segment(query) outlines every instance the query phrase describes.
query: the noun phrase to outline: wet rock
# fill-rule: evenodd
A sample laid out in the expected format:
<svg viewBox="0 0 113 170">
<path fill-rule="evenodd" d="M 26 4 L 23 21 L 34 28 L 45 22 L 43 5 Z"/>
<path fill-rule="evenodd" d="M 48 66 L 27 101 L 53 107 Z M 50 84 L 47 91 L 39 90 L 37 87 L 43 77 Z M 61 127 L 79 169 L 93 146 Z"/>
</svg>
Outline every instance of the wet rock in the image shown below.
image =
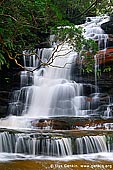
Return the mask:
<svg viewBox="0 0 113 170">
<path fill-rule="evenodd" d="M 38 129 L 43 129 L 49 126 L 50 126 L 51 122 L 51 120 L 39 119 L 41 120 L 36 120 L 31 123 L 32 126 L 35 127 L 40 128 Z"/>
<path fill-rule="evenodd" d="M 101 25 L 102 30 L 103 29 L 106 34 L 108 34 L 108 38 L 107 47 L 113 47 L 113 12 L 110 17 L 110 20 L 109 21 L 102 24 Z"/>
<path fill-rule="evenodd" d="M 48 128 L 56 130 L 69 130 L 70 128 L 69 124 L 67 122 L 60 120 L 56 120 L 54 119 L 50 120 L 40 119 L 38 122 L 37 120 L 32 122 L 32 126 L 35 127 L 39 128 L 40 129 L 47 129 L 45 128 L 49 129 Z"/>
<path fill-rule="evenodd" d="M 113 62 L 113 48 L 111 48 L 113 47 L 102 50 L 99 51 L 96 56 L 97 59 L 99 64 L 104 64 L 110 62 L 110 63 Z"/>
<path fill-rule="evenodd" d="M 91 102 L 90 103 L 91 109 L 98 109 L 99 106 L 103 105 L 107 104 L 105 105 L 109 104 L 110 98 L 110 96 L 106 93 L 94 93 L 90 94 L 87 98 L 87 101 Z"/>
<path fill-rule="evenodd" d="M 110 125 L 109 129 L 110 127 L 113 128 L 113 118 L 104 119 L 97 117 L 99 118 L 95 118 L 83 119 L 85 120 L 81 119 L 81 121 L 79 120 L 75 121 L 75 123 L 73 123 L 72 129 L 79 129 L 84 128 L 82 129 L 86 128 L 84 129 L 91 129 L 89 128 L 93 129 L 97 129 L 104 130 L 108 128 L 108 126 L 106 125 L 110 124 Z"/>
<path fill-rule="evenodd" d="M 105 23 L 101 24 L 101 28 L 105 31 L 106 34 L 113 34 L 113 15 L 111 18 L 110 16 L 110 21 L 109 21 Z"/>
<path fill-rule="evenodd" d="M 6 91 L 0 91 L 0 117 L 2 117 L 6 115 L 7 115 L 7 111 L 9 100 L 10 92 Z"/>
<path fill-rule="evenodd" d="M 70 128 L 69 124 L 67 122 L 59 120 L 52 120 L 51 123 L 53 129 L 62 130 L 69 130 Z"/>
</svg>

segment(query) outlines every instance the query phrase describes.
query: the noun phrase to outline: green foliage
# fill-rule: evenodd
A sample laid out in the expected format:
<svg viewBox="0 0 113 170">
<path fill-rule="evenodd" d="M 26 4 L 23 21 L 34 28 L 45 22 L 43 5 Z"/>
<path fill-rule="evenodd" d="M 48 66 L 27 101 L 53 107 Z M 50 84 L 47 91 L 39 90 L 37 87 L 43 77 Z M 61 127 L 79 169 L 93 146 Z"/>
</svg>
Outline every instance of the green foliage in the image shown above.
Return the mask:
<svg viewBox="0 0 113 170">
<path fill-rule="evenodd" d="M 5 57 L 3 55 L 1 49 L 0 51 L 0 68 L 1 70 L 1 66 L 6 63 Z"/>
<path fill-rule="evenodd" d="M 98 45 L 94 40 L 90 39 L 85 39 L 82 33 L 83 33 L 83 31 L 82 27 L 73 25 L 72 24 L 69 26 L 59 27 L 59 28 L 54 31 L 54 32 L 57 37 L 57 42 L 58 40 L 61 44 L 66 43 L 70 44 L 71 48 L 77 52 L 78 52 L 79 58 L 79 63 L 82 63 L 83 65 L 82 70 L 83 74 L 84 72 L 86 73 L 90 73 L 94 71 L 95 60 L 94 57 L 98 50 Z"/>
<path fill-rule="evenodd" d="M 86 57 L 86 54 L 84 53 L 90 52 L 94 55 L 96 54 L 98 50 L 98 46 L 96 42 L 93 40 L 89 39 L 85 39 L 82 33 L 83 33 L 83 28 L 79 26 L 76 26 L 72 24 L 69 25 L 71 26 L 66 26 L 58 27 L 58 28 L 54 30 L 54 32 L 56 36 L 58 41 L 61 42 L 66 42 L 70 44 L 74 50 L 75 50 L 79 53 L 82 49 L 82 54 L 83 52 Z M 84 50 L 83 48 L 84 46 Z"/>
<path fill-rule="evenodd" d="M 104 72 L 108 72 L 112 71 L 112 67 L 110 66 L 106 66 L 103 71 Z"/>
<path fill-rule="evenodd" d="M 105 14 L 109 15 L 113 9 L 113 4 L 112 0 L 86 0 L 88 1 L 80 0 L 59 0 L 55 1 L 57 0 L 52 0 L 52 1 L 56 6 L 58 8 L 60 13 L 62 13 L 62 16 L 65 21 L 65 19 L 69 21 L 70 21 L 70 22 L 75 24 L 79 24 L 83 22 L 84 22 L 85 18 L 88 16 L 94 16 L 98 15 Z"/>
<path fill-rule="evenodd" d="M 98 46 L 96 42 L 94 40 L 88 39 L 89 40 L 84 40 L 84 47 L 81 52 L 81 57 L 80 55 L 81 58 L 81 62 L 83 59 L 83 64 L 82 62 L 83 66 L 82 69 L 83 73 L 86 72 L 86 73 L 90 73 L 94 71 L 95 69 L 94 65 L 95 67 L 95 60 L 94 56 L 95 56 L 98 50 Z"/>
<path fill-rule="evenodd" d="M 2 64 L 6 64 L 4 63 L 8 62 L 8 58 L 12 59 L 10 58 L 17 56 L 21 56 L 23 50 L 27 49 L 31 49 L 35 48 L 35 46 L 40 44 L 42 42 L 46 41 L 47 38 L 50 32 L 50 27 L 58 23 L 60 17 L 56 15 L 56 11 L 54 7 L 54 6 L 51 5 L 50 0 L 7 0 L 3 0 L 0 4 L 1 5 L 0 10 L 0 21 L 1 25 L 0 30 L 0 45 L 1 49 L 0 54 L 0 63 Z"/>
<path fill-rule="evenodd" d="M 64 43 L 65 43 L 65 42 L 70 44 L 72 47 L 74 49 L 78 52 L 80 52 L 84 43 L 85 43 L 85 40 L 82 34 L 82 30 L 79 26 L 78 28 L 75 26 L 71 24 L 72 25 L 68 26 L 59 27 L 55 30 L 54 31 L 55 34 L 57 38 L 57 41 Z"/>
<path fill-rule="evenodd" d="M 85 73 L 90 73 L 94 72 L 94 68 L 95 62 L 93 53 L 92 56 L 90 53 L 90 55 L 86 53 L 85 55 L 84 53 L 84 59 L 82 63 L 83 67 L 82 65 L 82 72 Z M 83 56 L 82 55 L 82 57 L 83 57 Z"/>
<path fill-rule="evenodd" d="M 33 49 L 41 43 L 47 41 L 47 37 L 49 36 L 50 32 L 59 26 L 61 27 L 58 32 L 55 33 L 59 36 L 59 40 L 65 41 L 65 37 L 69 42 L 73 47 L 79 52 L 84 44 L 90 49 L 90 42 L 86 42 L 83 37 L 81 33 L 82 30 L 72 25 L 72 23 L 76 24 L 81 23 L 81 20 L 84 20 L 86 16 L 103 13 L 110 13 L 112 5 L 111 0 L 109 2 L 106 0 L 100 0 L 94 1 L 89 0 L 84 3 L 84 0 L 47 0 L 1 0 L 0 5 L 0 24 L 1 22 L 0 31 L 0 67 L 4 64 L 9 64 L 9 58 L 14 60 L 17 56 L 21 58 L 22 51 L 26 49 Z M 71 26 L 68 29 L 63 27 L 67 25 Z M 94 45 L 93 53 L 95 53 L 95 47 Z"/>
</svg>

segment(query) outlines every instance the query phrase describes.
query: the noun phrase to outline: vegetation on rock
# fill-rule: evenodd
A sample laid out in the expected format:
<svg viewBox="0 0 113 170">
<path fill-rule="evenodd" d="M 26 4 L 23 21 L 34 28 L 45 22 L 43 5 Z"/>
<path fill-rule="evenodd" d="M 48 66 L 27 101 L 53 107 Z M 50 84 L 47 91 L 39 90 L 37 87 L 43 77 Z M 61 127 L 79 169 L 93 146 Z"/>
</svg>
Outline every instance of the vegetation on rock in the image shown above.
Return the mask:
<svg viewBox="0 0 113 170">
<path fill-rule="evenodd" d="M 9 67 L 11 59 L 12 60 L 14 60 L 16 64 L 22 67 L 24 67 L 22 65 L 18 63 L 18 60 L 21 59 L 22 55 L 22 51 L 26 49 L 33 49 L 37 46 L 44 44 L 42 43 L 47 43 L 47 39 L 51 31 L 60 26 L 79 24 L 83 22 L 86 16 L 92 16 L 97 15 L 102 13 L 106 13 L 108 14 L 110 13 L 112 8 L 112 4 L 111 0 L 100 0 L 93 0 L 93 2 L 90 0 L 84 3 L 84 0 L 61 0 L 63 1 L 57 0 L 58 1 L 52 0 L 2 0 L 0 3 L 0 21 L 1 25 L 0 30 L 0 67 L 5 64 Z M 81 49 L 80 48 L 83 43 L 84 43 L 83 38 L 80 33 L 78 29 L 74 30 L 75 37 L 81 37 L 78 39 L 76 39 L 77 44 L 77 48 Z M 70 31 L 70 37 L 72 37 L 72 31 L 68 30 L 69 33 Z M 63 35 L 62 38 L 64 38 Z"/>
</svg>

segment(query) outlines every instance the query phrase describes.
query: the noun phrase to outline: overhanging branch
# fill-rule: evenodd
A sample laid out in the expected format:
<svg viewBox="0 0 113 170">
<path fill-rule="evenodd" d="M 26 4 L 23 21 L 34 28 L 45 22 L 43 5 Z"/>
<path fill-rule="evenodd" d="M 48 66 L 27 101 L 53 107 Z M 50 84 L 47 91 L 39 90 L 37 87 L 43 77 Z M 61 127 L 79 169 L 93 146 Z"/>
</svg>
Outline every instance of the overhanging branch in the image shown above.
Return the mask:
<svg viewBox="0 0 113 170">
<path fill-rule="evenodd" d="M 8 17 L 12 19 L 17 22 L 17 19 L 10 15 L 6 14 L 0 14 L 0 16 L 3 16 Z"/>
<path fill-rule="evenodd" d="M 80 14 L 74 17 L 75 19 L 79 18 L 91 10 L 92 7 L 97 5 L 98 2 L 100 2 L 100 0 L 95 0 L 89 7 Z"/>
</svg>

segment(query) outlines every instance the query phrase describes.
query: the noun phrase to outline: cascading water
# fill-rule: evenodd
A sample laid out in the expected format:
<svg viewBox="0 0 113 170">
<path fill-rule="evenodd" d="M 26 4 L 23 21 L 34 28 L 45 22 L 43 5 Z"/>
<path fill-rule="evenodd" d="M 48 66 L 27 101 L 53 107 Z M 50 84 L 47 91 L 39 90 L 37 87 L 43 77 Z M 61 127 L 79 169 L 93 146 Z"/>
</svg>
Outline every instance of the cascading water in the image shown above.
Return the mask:
<svg viewBox="0 0 113 170">
<path fill-rule="evenodd" d="M 21 80 L 22 83 L 21 86 L 26 83 L 26 86 L 21 88 L 20 90 L 14 92 L 14 97 L 13 101 L 9 104 L 9 110 L 11 114 L 20 115 L 22 115 L 28 117 L 33 117 L 37 118 L 44 117 L 54 117 L 69 116 L 73 117 L 78 116 L 87 116 L 88 111 L 92 109 L 90 103 L 87 99 L 87 96 L 84 95 L 84 87 L 87 86 L 76 82 L 72 80 L 70 80 L 71 65 L 73 62 L 76 63 L 77 53 L 73 51 L 71 53 L 69 46 L 65 45 L 62 50 L 52 57 L 51 56 L 53 48 L 47 49 L 42 50 L 42 49 L 38 51 L 38 55 L 41 59 L 45 56 L 49 59 L 50 57 L 52 61 L 53 59 L 52 66 L 46 67 L 41 67 L 38 71 L 34 71 L 31 75 L 31 73 L 28 74 L 25 70 L 25 75 L 22 71 Z M 91 85 L 87 85 L 89 89 L 89 94 L 94 93 L 96 88 L 98 87 L 94 87 Z M 28 83 L 28 81 L 31 85 L 31 80 L 33 83 L 32 87 Z M 30 59 L 30 63 L 36 63 L 35 61 L 31 62 L 31 57 Z M 28 69 L 32 67 L 29 63 L 28 65 L 29 65 Z M 27 81 L 22 81 L 26 78 L 27 76 Z M 95 102 L 97 100 L 91 100 Z M 34 68 L 34 64 L 33 66 L 32 70 Z M 24 59 L 25 61 L 25 57 L 24 55 Z M 28 56 L 27 59 L 28 61 Z M 35 67 L 37 66 L 36 64 Z"/>
<path fill-rule="evenodd" d="M 85 136 L 81 138 L 77 138 L 76 140 L 77 146 L 77 152 L 78 154 L 82 154 L 87 153 L 85 154 L 92 153 L 104 152 L 108 152 L 107 144 L 106 139 L 106 138 L 105 136 Z"/>
<path fill-rule="evenodd" d="M 53 66 L 45 67 L 46 68 L 41 67 L 38 71 L 34 71 L 32 76 L 30 72 L 27 76 L 27 72 L 22 72 L 21 78 L 21 82 L 22 82 L 21 86 L 26 83 L 26 87 L 23 87 L 19 90 L 14 93 L 14 101 L 10 104 L 9 110 L 11 111 L 11 114 L 21 115 L 29 117 L 34 117 L 38 118 L 43 117 L 76 116 L 87 115 L 87 112 L 81 110 L 81 100 L 83 104 L 83 100 L 84 102 L 84 106 L 87 101 L 85 101 L 83 90 L 83 85 L 75 82 L 71 80 L 70 79 L 71 64 L 76 61 L 77 54 L 73 51 L 70 52 L 70 49 L 68 45 L 65 45 L 62 49 L 53 56 L 51 57 L 52 52 L 53 48 L 41 50 L 41 53 L 39 49 L 38 51 L 38 55 L 43 61 L 46 58 L 53 60 L 52 65 Z M 32 66 L 34 69 L 34 64 L 30 64 L 32 63 L 36 63 L 38 62 L 31 61 L 31 56 L 29 62 L 30 62 L 28 69 Z M 28 81 L 31 77 L 33 84 L 32 86 L 28 86 Z M 24 58 L 24 63 L 28 63 L 25 60 L 25 55 Z M 27 81 L 24 82 L 24 79 L 27 77 Z M 78 97 L 78 102 L 76 102 Z M 28 56 L 27 59 L 28 61 Z M 34 56 L 33 59 L 34 61 Z M 37 66 L 36 64 L 35 67 Z M 17 96 L 16 98 L 15 95 Z"/>
<path fill-rule="evenodd" d="M 113 146 L 112 143 L 113 137 L 109 137 L 109 141 L 110 140 L 111 140 L 111 144 L 107 139 L 108 137 L 104 136 L 106 135 L 100 136 L 101 135 L 95 136 L 88 136 L 69 138 L 71 137 L 54 137 L 47 135 L 45 137 L 44 133 L 41 137 L 40 134 L 32 133 L 31 134 L 8 132 L 1 132 L 0 135 L 0 152 L 16 153 L 20 153 L 32 155 L 37 155 L 56 156 L 63 156 L 77 154 L 86 154 L 93 153 L 106 152 L 110 152 L 113 150 Z"/>
<path fill-rule="evenodd" d="M 104 20 L 102 17 L 89 17 L 85 20 L 87 21 L 86 24 L 84 36 L 87 38 L 85 39 L 92 39 L 98 43 L 98 48 L 99 50 L 104 49 L 105 49 L 105 53 L 106 51 L 108 36 L 108 35 L 104 33 L 104 30 L 102 30 L 101 25 L 102 23 L 107 21 L 109 20 L 108 16 L 105 16 Z M 97 72 L 99 72 L 99 57 L 98 59 L 97 55 L 94 56 L 95 64 L 95 86 L 97 86 Z M 89 21 L 91 22 L 88 22 Z"/>
<path fill-rule="evenodd" d="M 73 104 L 71 100 L 74 96 L 75 95 L 74 82 L 73 84 L 70 80 L 69 82 L 70 76 L 70 66 L 72 65 L 67 63 L 72 63 L 75 56 L 75 55 L 74 51 L 67 55 L 66 53 L 70 50 L 65 47 L 67 49 L 62 49 L 61 52 L 60 52 L 54 56 L 53 55 L 54 59 L 52 58 L 53 61 L 52 66 L 53 67 L 55 66 L 55 68 L 48 67 L 49 68 L 44 68 L 38 71 L 35 71 L 34 74 L 34 79 L 33 81 L 34 83 L 32 87 L 30 87 L 30 91 L 32 91 L 32 94 L 30 95 L 31 101 L 30 105 L 28 109 L 28 110 L 23 111 L 28 114 L 26 116 L 36 117 L 53 116 L 57 116 L 68 115 L 65 113 L 66 107 L 66 101 L 68 105 L 68 108 L 73 109 L 72 115 L 74 116 L 75 112 L 74 113 L 74 108 Z M 44 58 L 46 52 L 46 57 L 47 57 L 49 51 L 47 48 L 47 52 L 46 50 L 42 51 L 42 57 Z M 26 105 L 28 106 L 29 104 L 29 100 L 27 100 L 25 104 Z M 66 62 L 67 64 L 67 66 L 65 67 L 64 66 Z M 63 104 L 60 103 L 60 99 L 62 103 L 63 101 Z M 57 68 L 59 67 L 64 67 L 64 68 Z M 61 106 L 62 104 L 63 108 L 59 106 Z M 51 55 L 48 57 L 51 58 Z M 28 92 L 29 94 L 29 90 L 28 88 Z M 59 101 L 59 105 L 58 103 Z"/>
<path fill-rule="evenodd" d="M 29 55 L 29 51 L 24 51 L 23 54 L 24 61 L 24 65 L 29 71 L 21 71 L 21 89 L 13 91 L 11 102 L 9 103 L 9 107 L 8 111 L 10 115 L 6 118 L 0 120 L 0 127 L 5 128 L 19 129 L 20 133 L 16 131 L 6 132 L 0 132 L 0 152 L 15 153 L 30 155 L 34 155 L 55 156 L 59 157 L 72 155 L 83 154 L 97 153 L 104 152 L 113 152 L 113 138 L 111 134 L 107 136 L 107 134 L 97 135 L 82 135 L 78 136 L 69 134 L 65 136 L 62 132 L 61 134 L 57 132 L 54 134 L 45 134 L 40 130 L 50 131 L 53 129 L 67 130 L 73 129 L 81 130 L 85 129 L 87 125 L 89 125 L 91 120 L 84 126 L 79 125 L 79 129 L 77 121 L 73 126 L 73 121 L 77 120 L 78 116 L 82 121 L 82 118 L 87 117 L 95 116 L 99 117 L 102 116 L 105 118 L 112 116 L 111 110 L 112 104 L 110 104 L 110 99 L 109 95 L 99 93 L 99 90 L 97 86 L 97 78 L 95 73 L 95 78 L 96 82 L 95 85 L 78 83 L 72 79 L 71 72 L 72 74 L 72 66 L 76 68 L 76 60 L 78 57 L 77 53 L 71 49 L 69 45 L 65 44 L 66 45 L 61 46 L 56 50 L 57 47 L 40 49 L 36 50 L 35 54 Z M 101 49 L 101 42 L 106 38 L 107 40 L 107 35 L 103 35 L 103 31 L 96 26 L 94 26 L 91 22 L 88 26 L 87 22 L 85 37 L 91 38 L 100 40 L 99 44 L 98 44 Z M 67 119 L 69 126 L 65 126 L 65 122 L 61 121 L 63 118 Z M 107 125 L 106 121 L 104 124 L 107 129 L 112 128 L 112 124 Z M 98 64 L 99 64 L 97 59 L 95 56 L 95 72 Z M 63 124 L 64 128 L 60 129 L 59 123 Z M 27 133 L 23 132 L 23 128 L 25 131 L 27 128 Z M 103 111 L 101 107 L 105 107 Z M 49 60 L 50 65 L 47 65 Z M 42 62 L 44 64 L 41 66 Z M 39 133 L 36 132 L 39 130 Z M 30 70 L 34 70 L 33 72 Z"/>
</svg>

